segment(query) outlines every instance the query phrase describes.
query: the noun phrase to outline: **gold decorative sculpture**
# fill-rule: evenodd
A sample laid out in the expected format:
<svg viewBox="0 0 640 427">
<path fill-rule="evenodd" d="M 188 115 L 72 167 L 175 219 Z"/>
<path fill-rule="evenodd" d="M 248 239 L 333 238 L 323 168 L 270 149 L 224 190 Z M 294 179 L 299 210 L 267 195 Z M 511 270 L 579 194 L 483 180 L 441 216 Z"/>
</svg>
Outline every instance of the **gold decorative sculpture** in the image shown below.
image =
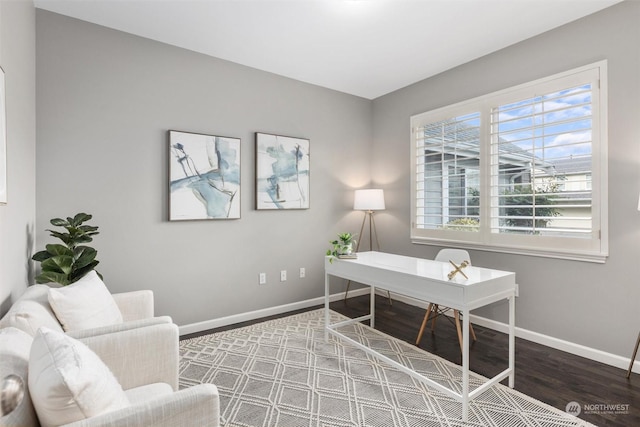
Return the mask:
<svg viewBox="0 0 640 427">
<path fill-rule="evenodd" d="M 448 279 L 451 280 L 454 278 L 457 273 L 459 273 L 467 279 L 469 278 L 466 275 L 462 270 L 464 268 L 468 266 L 469 265 L 469 261 L 465 260 L 460 265 L 456 265 L 453 261 L 449 260 L 449 261 L 453 266 L 455 269 L 448 274 Z"/>
</svg>

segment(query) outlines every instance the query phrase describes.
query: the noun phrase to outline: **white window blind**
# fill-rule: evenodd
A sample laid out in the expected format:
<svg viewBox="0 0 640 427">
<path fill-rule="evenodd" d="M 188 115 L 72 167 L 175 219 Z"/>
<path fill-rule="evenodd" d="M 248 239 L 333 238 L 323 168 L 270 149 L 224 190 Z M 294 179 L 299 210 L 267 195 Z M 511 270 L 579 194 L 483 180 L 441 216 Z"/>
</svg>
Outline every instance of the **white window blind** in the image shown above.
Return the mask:
<svg viewBox="0 0 640 427">
<path fill-rule="evenodd" d="M 494 107 L 491 116 L 492 173 L 491 177 L 493 196 L 491 200 L 492 215 L 491 232 L 497 233 L 534 234 L 572 238 L 589 238 L 592 230 L 592 193 L 588 183 L 592 170 L 592 89 L 590 83 Z"/>
<path fill-rule="evenodd" d="M 417 205 L 416 219 L 420 228 L 435 229 L 448 229 L 473 232 L 478 232 L 480 219 L 479 211 L 480 159 L 479 153 L 480 145 L 479 131 L 480 127 L 480 112 L 475 112 L 466 115 L 429 123 L 417 128 L 416 165 L 418 171 L 416 175 Z"/>
<path fill-rule="evenodd" d="M 412 160 L 412 242 L 447 245 L 603 262 L 608 252 L 607 233 L 606 60 L 599 63 L 411 117 L 413 151 Z"/>
</svg>

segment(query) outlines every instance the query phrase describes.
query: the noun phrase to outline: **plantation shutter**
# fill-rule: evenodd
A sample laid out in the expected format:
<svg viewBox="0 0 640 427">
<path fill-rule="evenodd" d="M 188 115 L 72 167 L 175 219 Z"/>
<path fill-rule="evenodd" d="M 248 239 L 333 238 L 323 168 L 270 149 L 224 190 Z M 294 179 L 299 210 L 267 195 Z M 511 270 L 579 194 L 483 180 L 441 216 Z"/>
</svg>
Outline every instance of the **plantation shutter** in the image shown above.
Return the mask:
<svg viewBox="0 0 640 427">
<path fill-rule="evenodd" d="M 606 61 L 597 63 L 412 116 L 411 197 L 411 238 L 413 243 L 441 245 L 598 262 L 604 262 L 608 254 L 607 149 L 607 84 Z"/>
<path fill-rule="evenodd" d="M 473 232 L 479 231 L 480 217 L 479 207 L 480 193 L 480 112 L 473 113 L 422 124 L 414 128 L 416 142 L 415 147 L 415 227 L 421 229 L 446 229 Z"/>
<path fill-rule="evenodd" d="M 505 233 L 577 238 L 591 238 L 593 217 L 591 180 L 592 172 L 592 84 L 588 83 L 526 98 L 500 105 L 491 109 L 491 233 Z"/>
</svg>

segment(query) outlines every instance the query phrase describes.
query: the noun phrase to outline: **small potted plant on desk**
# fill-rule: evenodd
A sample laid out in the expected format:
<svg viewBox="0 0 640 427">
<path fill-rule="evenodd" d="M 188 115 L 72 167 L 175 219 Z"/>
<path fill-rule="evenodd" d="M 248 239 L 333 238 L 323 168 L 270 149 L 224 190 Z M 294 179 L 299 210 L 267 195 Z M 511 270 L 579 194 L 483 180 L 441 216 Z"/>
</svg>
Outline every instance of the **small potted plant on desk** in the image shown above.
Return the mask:
<svg viewBox="0 0 640 427">
<path fill-rule="evenodd" d="M 330 261 L 331 263 L 334 257 L 345 259 L 353 259 L 358 258 L 352 247 L 356 244 L 355 236 L 350 233 L 338 233 L 338 239 L 329 242 L 333 245 L 333 248 L 328 250 L 327 251 L 326 255 L 331 257 Z"/>
</svg>

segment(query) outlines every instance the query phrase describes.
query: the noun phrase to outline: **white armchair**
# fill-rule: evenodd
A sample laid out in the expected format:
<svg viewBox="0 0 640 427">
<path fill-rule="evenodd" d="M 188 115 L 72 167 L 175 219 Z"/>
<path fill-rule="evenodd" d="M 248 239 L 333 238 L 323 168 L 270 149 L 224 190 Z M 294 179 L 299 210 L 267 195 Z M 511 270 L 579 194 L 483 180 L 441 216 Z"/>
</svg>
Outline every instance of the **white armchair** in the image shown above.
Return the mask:
<svg viewBox="0 0 640 427">
<path fill-rule="evenodd" d="M 176 427 L 181 426 L 219 426 L 219 397 L 217 388 L 211 384 L 204 384 L 178 391 L 178 353 L 179 331 L 174 323 L 165 323 L 81 338 L 82 342 L 94 351 L 110 369 L 127 394 L 133 406 L 66 425 L 80 427 L 109 426 L 113 427 L 156 426 Z"/>
<path fill-rule="evenodd" d="M 69 424 L 75 426 L 219 426 L 219 398 L 216 386 L 206 384 L 178 391 L 179 334 L 178 328 L 168 316 L 154 317 L 153 296 L 152 291 L 137 291 L 112 295 L 122 314 L 124 323 L 67 332 L 68 336 L 77 339 L 91 349 L 107 366 L 125 391 L 131 403 L 128 407 Z M 26 382 L 28 375 L 29 350 L 34 337 L 40 326 L 64 332 L 50 306 L 47 297 L 48 287 L 44 285 L 32 285 L 14 304 L 0 321 L 0 379 L 10 374 L 20 375 Z M 0 419 L 0 426 L 40 426 L 30 399 L 26 397 L 22 404 L 12 413 Z"/>
<path fill-rule="evenodd" d="M 217 388 L 211 384 L 201 384 L 196 386 L 176 392 L 170 392 L 166 389 L 150 393 L 147 398 L 127 408 L 68 424 L 64 427 L 181 427 L 204 426 L 219 427 L 219 398 Z M 127 395 L 131 400 L 132 391 L 127 389 Z"/>
<path fill-rule="evenodd" d="M 152 290 L 141 290 L 139 291 L 135 291 L 123 293 L 117 293 L 112 295 L 121 312 L 125 322 L 129 321 L 152 318 L 154 317 L 154 298 Z"/>
<path fill-rule="evenodd" d="M 135 341 L 135 336 L 131 336 L 132 340 L 118 341 L 118 347 L 102 353 L 110 356 L 102 360 L 120 383 L 131 404 L 127 407 L 68 424 L 65 426 L 110 426 L 114 427 L 179 426 L 219 426 L 219 396 L 216 386 L 209 384 L 203 384 L 175 392 L 175 386 L 161 380 L 163 375 L 167 381 L 172 381 L 171 375 L 164 369 L 166 364 L 160 356 L 154 357 L 128 359 L 137 349 L 129 344 Z M 13 374 L 23 378 L 26 386 L 30 359 L 30 351 L 33 338 L 24 332 L 12 327 L 0 329 L 0 378 Z M 26 387 L 25 397 L 15 410 L 0 419 L 0 424 L 4 427 L 16 426 L 25 427 L 39 427 L 40 424 L 35 411 L 28 387 Z M 142 339 L 151 349 L 156 348 L 147 331 L 143 328 L 136 331 L 126 331 Z M 177 334 L 177 325 L 161 325 L 170 328 Z M 157 381 L 147 379 L 154 377 L 151 372 L 157 372 Z M 91 348 L 91 342 L 79 340 Z M 115 357 L 115 353 L 120 353 L 120 357 Z"/>
<path fill-rule="evenodd" d="M 54 330 L 63 331 L 62 326 L 54 313 L 48 300 L 49 286 L 45 285 L 32 285 L 15 301 L 10 309 L 0 321 L 0 328 L 11 326 L 19 328 L 33 337 L 40 327 L 44 326 Z M 75 337 L 99 335 L 140 327 L 173 322 L 169 316 L 154 317 L 154 309 L 153 292 L 148 290 L 111 294 L 122 315 L 123 323 L 102 327 L 73 331 Z"/>
</svg>

